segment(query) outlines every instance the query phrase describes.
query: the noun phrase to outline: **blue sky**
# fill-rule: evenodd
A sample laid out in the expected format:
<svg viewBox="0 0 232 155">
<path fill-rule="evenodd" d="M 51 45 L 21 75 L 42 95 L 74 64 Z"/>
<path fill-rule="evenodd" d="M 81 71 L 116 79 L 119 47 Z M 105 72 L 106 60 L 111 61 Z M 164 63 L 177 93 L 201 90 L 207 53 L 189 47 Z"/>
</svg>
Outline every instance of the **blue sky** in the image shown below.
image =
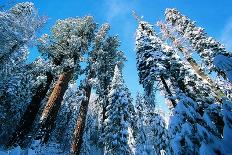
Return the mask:
<svg viewBox="0 0 232 155">
<path fill-rule="evenodd" d="M 135 44 L 135 32 L 137 25 L 136 21 L 131 14 L 132 10 L 135 10 L 139 16 L 144 16 L 144 20 L 145 20 L 153 24 L 157 22 L 157 20 L 163 20 L 165 8 L 172 7 L 176 8 L 184 14 L 188 16 L 193 20 L 197 21 L 197 25 L 205 28 L 207 33 L 212 36 L 221 41 L 226 45 L 227 49 L 232 50 L 232 0 L 33 0 L 41 15 L 45 15 L 49 17 L 48 22 L 40 33 L 49 33 L 49 28 L 54 24 L 57 19 L 63 19 L 69 17 L 74 17 L 78 16 L 81 17 L 85 15 L 91 15 L 95 17 L 95 21 L 100 24 L 105 22 L 109 22 L 111 26 L 110 34 L 118 34 L 121 41 L 121 45 L 120 49 L 124 51 L 128 59 L 125 65 L 124 72 L 124 76 L 126 83 L 131 91 L 133 96 L 135 96 L 136 92 L 142 89 L 138 82 L 138 78 L 136 69 Z M 37 56 L 35 47 L 31 52 L 30 60 Z"/>
</svg>

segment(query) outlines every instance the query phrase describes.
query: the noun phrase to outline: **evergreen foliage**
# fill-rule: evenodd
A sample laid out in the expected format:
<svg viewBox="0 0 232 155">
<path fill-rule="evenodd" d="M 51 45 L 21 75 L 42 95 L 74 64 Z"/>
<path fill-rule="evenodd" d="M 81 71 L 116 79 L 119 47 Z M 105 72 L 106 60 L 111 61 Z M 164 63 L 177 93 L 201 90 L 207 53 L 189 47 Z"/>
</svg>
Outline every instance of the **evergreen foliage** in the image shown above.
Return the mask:
<svg viewBox="0 0 232 155">
<path fill-rule="evenodd" d="M 115 67 L 114 76 L 111 85 L 111 89 L 109 95 L 109 105 L 107 106 L 107 110 L 106 115 L 107 119 L 105 121 L 105 127 L 106 125 L 104 138 L 105 148 L 106 154 L 110 154 L 115 155 L 120 154 L 124 155 L 129 154 L 130 151 L 127 143 L 128 141 L 128 129 L 130 113 L 129 109 L 129 105 L 131 101 L 126 90 L 126 87 L 123 80 L 121 72 L 118 67 L 118 66 Z"/>
</svg>

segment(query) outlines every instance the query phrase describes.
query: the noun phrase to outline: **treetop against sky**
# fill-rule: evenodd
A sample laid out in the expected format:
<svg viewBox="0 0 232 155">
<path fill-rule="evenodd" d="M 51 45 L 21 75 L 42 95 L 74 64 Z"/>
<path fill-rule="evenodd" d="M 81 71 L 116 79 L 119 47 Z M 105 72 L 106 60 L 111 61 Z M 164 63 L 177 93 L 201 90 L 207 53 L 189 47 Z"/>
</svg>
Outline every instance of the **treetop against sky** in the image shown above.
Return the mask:
<svg viewBox="0 0 232 155">
<path fill-rule="evenodd" d="M 136 60 L 134 46 L 135 48 L 135 31 L 137 27 L 137 22 L 132 15 L 132 11 L 135 10 L 138 15 L 144 17 L 144 19 L 154 25 L 159 20 L 164 20 L 164 13 L 166 8 L 177 8 L 182 13 L 186 15 L 192 20 L 197 21 L 197 25 L 203 27 L 209 35 L 224 43 L 228 50 L 232 50 L 232 15 L 231 11 L 232 1 L 228 0 L 219 1 L 215 0 L 143 0 L 73 0 L 51 0 L 47 1 L 43 0 L 33 0 L 39 12 L 39 14 L 48 16 L 48 21 L 44 28 L 39 32 L 38 36 L 47 33 L 49 34 L 50 29 L 58 19 L 64 19 L 70 17 L 81 17 L 85 15 L 93 15 L 95 20 L 100 25 L 107 21 L 111 26 L 110 34 L 118 34 L 121 41 L 121 48 L 125 53 L 128 60 L 125 65 L 124 72 L 125 81 L 132 93 L 132 96 L 135 97 L 136 92 L 142 89 L 138 82 L 138 77 L 136 69 Z M 36 48 L 32 48 L 30 52 L 29 61 L 33 60 L 40 55 L 39 54 Z M 6 3 L 10 0 L 2 0 L 0 4 Z M 20 0 L 16 2 L 21 2 L 26 0 Z"/>
</svg>

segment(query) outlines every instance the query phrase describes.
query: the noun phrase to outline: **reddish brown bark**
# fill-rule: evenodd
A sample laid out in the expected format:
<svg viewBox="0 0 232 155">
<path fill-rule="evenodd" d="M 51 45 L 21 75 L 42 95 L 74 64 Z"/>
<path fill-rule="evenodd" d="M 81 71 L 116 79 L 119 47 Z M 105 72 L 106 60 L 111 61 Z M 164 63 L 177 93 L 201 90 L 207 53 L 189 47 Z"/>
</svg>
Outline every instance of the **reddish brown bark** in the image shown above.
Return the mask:
<svg viewBox="0 0 232 155">
<path fill-rule="evenodd" d="M 85 94 L 86 99 L 82 100 L 80 107 L 79 114 L 77 119 L 76 126 L 74 130 L 72 142 L 71 149 L 72 154 L 78 155 L 80 154 L 81 146 L 83 141 L 83 137 L 85 125 L 88 109 L 88 108 L 91 92 L 92 87 L 91 86 L 88 82 L 84 88 Z M 90 79 L 93 77 L 94 77 L 95 73 L 94 71 L 90 71 L 90 72 L 87 79 L 89 80 Z"/>
<path fill-rule="evenodd" d="M 91 86 L 87 85 L 84 90 L 85 90 L 87 99 L 82 100 L 80 107 L 79 115 L 77 121 L 73 136 L 72 146 L 71 150 L 73 154 L 75 154 L 79 155 L 80 153 L 81 147 L 83 140 L 83 136 L 85 125 L 86 118 L 88 109 L 89 101 L 91 93 Z"/>
<path fill-rule="evenodd" d="M 8 148 L 9 147 L 15 145 L 13 144 L 17 144 L 23 147 L 23 143 L 25 138 L 26 138 L 26 135 L 30 132 L 35 119 L 41 105 L 41 101 L 44 99 L 46 94 L 49 89 L 50 84 L 51 84 L 53 79 L 53 75 L 49 72 L 45 75 L 47 75 L 47 79 L 46 84 L 45 86 L 44 83 L 40 84 L 34 96 L 33 96 L 31 101 L 24 114 L 21 119 L 19 124 L 16 129 L 16 131 L 12 134 L 7 143 Z"/>
<path fill-rule="evenodd" d="M 74 70 L 72 69 L 68 69 L 68 70 L 63 72 L 59 77 L 53 90 L 45 107 L 42 113 L 42 119 L 40 125 L 40 131 L 39 137 L 36 138 L 38 139 L 42 139 L 43 142 L 47 142 L 49 138 L 50 134 L 51 131 L 54 125 L 55 120 L 59 111 L 64 94 L 68 87 L 68 84 L 71 79 L 73 75 Z"/>
</svg>

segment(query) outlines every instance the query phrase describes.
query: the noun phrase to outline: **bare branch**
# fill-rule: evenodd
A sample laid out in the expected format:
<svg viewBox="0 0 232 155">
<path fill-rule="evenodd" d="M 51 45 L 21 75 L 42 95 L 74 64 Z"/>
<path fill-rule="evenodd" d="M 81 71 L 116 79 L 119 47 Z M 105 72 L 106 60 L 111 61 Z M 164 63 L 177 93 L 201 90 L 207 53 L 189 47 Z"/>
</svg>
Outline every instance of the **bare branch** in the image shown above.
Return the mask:
<svg viewBox="0 0 232 155">
<path fill-rule="evenodd" d="M 132 14 L 134 18 L 135 18 L 137 22 L 140 22 L 142 19 L 142 17 L 139 17 L 135 11 L 133 10 L 132 9 Z"/>
</svg>

